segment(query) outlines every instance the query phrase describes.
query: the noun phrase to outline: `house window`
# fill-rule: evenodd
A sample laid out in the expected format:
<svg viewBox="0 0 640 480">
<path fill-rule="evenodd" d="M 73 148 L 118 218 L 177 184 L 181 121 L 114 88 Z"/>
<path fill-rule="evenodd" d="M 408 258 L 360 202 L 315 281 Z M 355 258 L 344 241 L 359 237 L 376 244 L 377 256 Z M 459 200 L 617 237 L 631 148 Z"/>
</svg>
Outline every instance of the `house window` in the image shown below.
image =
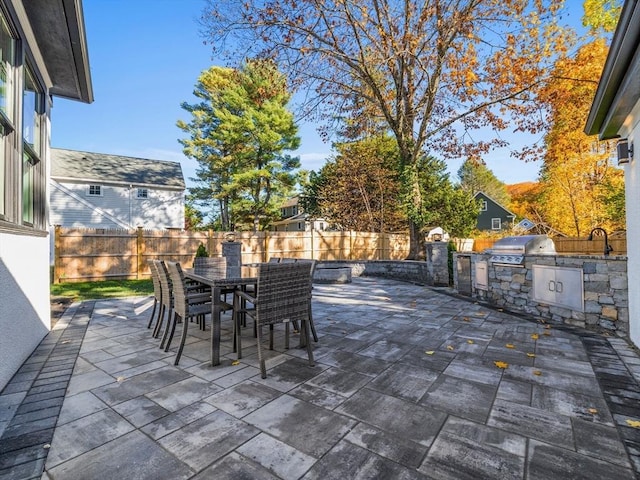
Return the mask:
<svg viewBox="0 0 640 480">
<path fill-rule="evenodd" d="M 140 199 L 147 199 L 148 197 L 148 189 L 144 188 L 138 188 L 137 191 L 137 198 Z"/>
<path fill-rule="evenodd" d="M 37 83 L 29 67 L 25 65 L 24 73 L 23 108 L 22 122 L 23 144 L 22 181 L 22 219 L 25 224 L 34 225 L 36 213 L 37 212 L 38 222 L 43 224 L 45 216 L 45 202 L 42 194 L 44 182 L 43 168 L 40 162 L 42 138 L 41 119 L 44 112 L 44 100 L 42 90 Z"/>
<path fill-rule="evenodd" d="M 501 219 L 499 218 L 492 218 L 491 221 L 491 225 L 492 230 L 500 230 L 501 228 Z"/>
<path fill-rule="evenodd" d="M 487 211 L 488 205 L 487 207 L 487 202 L 486 200 L 482 200 L 481 203 L 481 211 Z"/>
<path fill-rule="evenodd" d="M 4 17 L 0 11 L 0 219 L 8 219 L 9 212 L 7 210 L 11 190 L 9 184 L 15 177 L 15 172 L 13 173 L 10 165 L 5 138 L 15 130 L 14 123 L 15 113 L 14 108 L 15 102 L 14 75 L 16 64 L 16 42 L 10 32 Z"/>
<path fill-rule="evenodd" d="M 89 185 L 88 191 L 88 195 L 91 196 L 102 196 L 102 194 L 101 185 Z"/>
</svg>

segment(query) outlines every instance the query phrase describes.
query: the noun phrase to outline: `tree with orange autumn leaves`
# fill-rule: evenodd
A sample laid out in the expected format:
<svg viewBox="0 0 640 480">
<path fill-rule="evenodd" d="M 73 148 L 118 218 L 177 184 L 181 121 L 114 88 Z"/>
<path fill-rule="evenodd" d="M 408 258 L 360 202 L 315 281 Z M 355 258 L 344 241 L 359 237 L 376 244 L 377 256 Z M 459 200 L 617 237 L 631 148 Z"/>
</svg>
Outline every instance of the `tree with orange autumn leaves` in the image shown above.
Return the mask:
<svg viewBox="0 0 640 480">
<path fill-rule="evenodd" d="M 608 43 L 603 33 L 614 27 L 617 16 L 615 2 L 610 0 L 586 0 L 584 23 L 590 27 L 594 39 L 580 47 L 570 58 L 562 58 L 557 61 L 550 80 L 540 92 L 539 99 L 547 112 L 544 157 L 538 190 L 534 197 L 517 206 L 521 213 L 539 224 L 572 236 L 586 236 L 596 225 L 610 231 L 624 229 L 624 204 L 619 200 L 624 190 L 623 171 L 611 164 L 611 155 L 615 148 L 615 142 L 601 142 L 595 137 L 586 135 L 583 130 L 608 51 Z"/>
<path fill-rule="evenodd" d="M 501 130 L 508 128 L 525 131 L 540 127 L 541 118 L 530 114 L 536 109 L 537 91 L 547 78 L 553 61 L 564 54 L 571 43 L 571 36 L 558 25 L 564 0 L 359 0 L 243 0 L 210 0 L 201 21 L 215 50 L 229 54 L 236 60 L 248 56 L 265 56 L 276 60 L 295 88 L 306 87 L 306 107 L 325 118 L 340 118 L 343 106 L 353 105 L 355 97 L 363 110 L 382 123 L 398 144 L 402 197 L 411 237 L 409 258 L 421 258 L 425 205 L 420 180 L 421 159 L 437 156 L 444 158 L 475 157 L 505 143 L 497 136 L 483 136 L 477 133 L 481 129 Z"/>
</svg>

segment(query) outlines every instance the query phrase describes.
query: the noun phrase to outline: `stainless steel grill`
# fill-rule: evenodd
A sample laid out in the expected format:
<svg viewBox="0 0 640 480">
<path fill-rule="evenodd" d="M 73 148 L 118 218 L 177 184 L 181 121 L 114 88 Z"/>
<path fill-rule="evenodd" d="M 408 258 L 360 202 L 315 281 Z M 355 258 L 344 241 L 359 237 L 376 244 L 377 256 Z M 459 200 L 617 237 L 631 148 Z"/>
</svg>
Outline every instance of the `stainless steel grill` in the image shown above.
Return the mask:
<svg viewBox="0 0 640 480">
<path fill-rule="evenodd" d="M 492 255 L 490 259 L 490 263 L 514 266 L 523 266 L 525 255 L 530 254 L 555 254 L 556 252 L 554 243 L 552 239 L 545 235 L 525 235 L 521 236 L 505 237 L 496 241 L 489 251 Z"/>
</svg>

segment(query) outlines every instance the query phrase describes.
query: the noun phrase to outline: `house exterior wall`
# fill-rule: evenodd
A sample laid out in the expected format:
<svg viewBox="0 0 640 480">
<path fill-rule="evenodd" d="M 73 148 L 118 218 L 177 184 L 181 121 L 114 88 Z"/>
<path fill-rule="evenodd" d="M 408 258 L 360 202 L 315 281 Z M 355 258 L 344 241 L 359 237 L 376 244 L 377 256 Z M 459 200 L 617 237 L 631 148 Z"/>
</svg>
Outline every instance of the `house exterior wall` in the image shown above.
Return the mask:
<svg viewBox="0 0 640 480">
<path fill-rule="evenodd" d="M 50 220 L 52 225 L 58 225 L 70 227 L 101 228 L 133 228 L 141 226 L 147 229 L 184 229 L 184 195 L 182 191 L 147 188 L 148 198 L 137 198 L 137 187 L 120 186 L 91 183 L 91 185 L 100 185 L 102 194 L 98 196 L 88 195 L 89 184 L 82 183 L 60 182 L 61 189 L 54 184 L 51 190 Z"/>
<path fill-rule="evenodd" d="M 479 230 L 502 230 L 510 228 L 513 221 L 513 216 L 505 209 L 490 198 L 480 193 L 476 196 L 476 200 L 487 201 L 487 211 L 480 211 L 477 220 L 476 228 Z M 500 228 L 496 229 L 492 228 L 492 219 L 499 218 L 500 220 Z"/>
<path fill-rule="evenodd" d="M 630 317 L 629 334 L 630 339 L 636 346 L 640 346 L 640 250 L 637 245 L 640 238 L 640 191 L 640 152 L 638 148 L 640 144 L 640 102 L 638 102 L 626 120 L 623 128 L 620 132 L 621 138 L 628 138 L 630 144 L 634 145 L 634 155 L 632 160 L 624 166 L 625 172 L 625 198 L 626 206 L 627 238 L 636 243 L 629 242 L 627 256 L 628 260 L 629 312 Z"/>
<path fill-rule="evenodd" d="M 0 306 L 0 368 L 0 391 L 9 381 L 15 372 L 28 357 L 50 329 L 49 273 L 48 262 L 49 243 L 47 237 L 41 237 L 0 233 Z"/>
</svg>

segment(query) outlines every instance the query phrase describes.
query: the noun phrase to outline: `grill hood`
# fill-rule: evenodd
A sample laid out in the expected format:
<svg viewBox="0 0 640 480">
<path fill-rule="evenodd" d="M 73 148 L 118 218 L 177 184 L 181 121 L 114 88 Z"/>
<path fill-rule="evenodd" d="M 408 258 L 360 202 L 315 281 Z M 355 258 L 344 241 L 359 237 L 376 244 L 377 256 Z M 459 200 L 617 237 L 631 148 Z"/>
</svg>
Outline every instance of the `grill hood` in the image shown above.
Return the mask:
<svg viewBox="0 0 640 480">
<path fill-rule="evenodd" d="M 556 254 L 555 245 L 552 239 L 545 235 L 525 235 L 521 236 L 504 237 L 496 241 L 490 250 L 490 253 L 499 254 Z"/>
<path fill-rule="evenodd" d="M 523 266 L 526 254 L 556 254 L 555 245 L 552 239 L 545 235 L 524 235 L 522 236 L 505 237 L 496 241 L 492 247 L 488 252 L 492 254 L 490 261 L 495 264 L 500 264 L 514 266 Z"/>
</svg>

